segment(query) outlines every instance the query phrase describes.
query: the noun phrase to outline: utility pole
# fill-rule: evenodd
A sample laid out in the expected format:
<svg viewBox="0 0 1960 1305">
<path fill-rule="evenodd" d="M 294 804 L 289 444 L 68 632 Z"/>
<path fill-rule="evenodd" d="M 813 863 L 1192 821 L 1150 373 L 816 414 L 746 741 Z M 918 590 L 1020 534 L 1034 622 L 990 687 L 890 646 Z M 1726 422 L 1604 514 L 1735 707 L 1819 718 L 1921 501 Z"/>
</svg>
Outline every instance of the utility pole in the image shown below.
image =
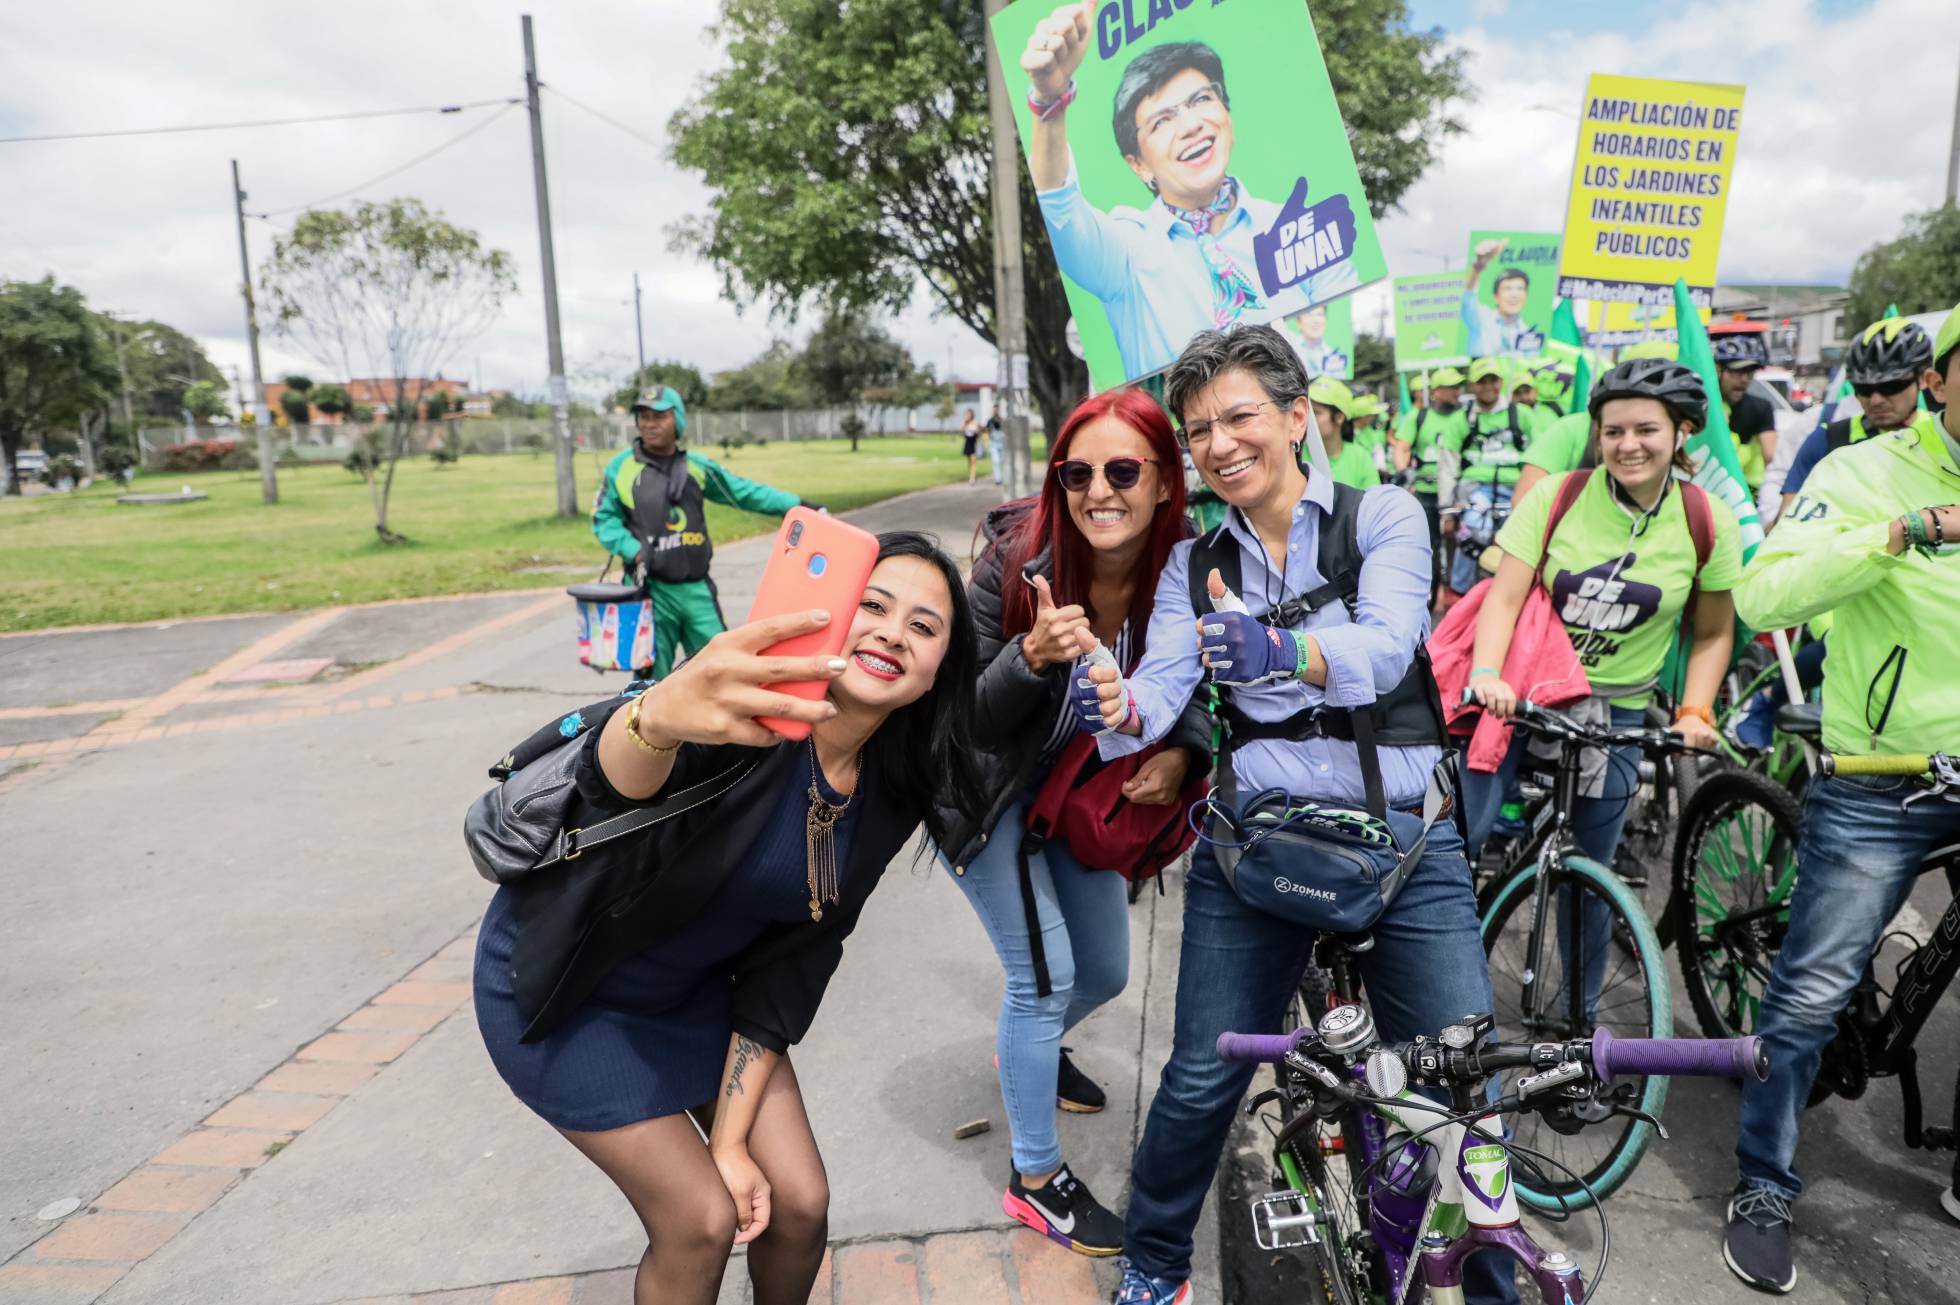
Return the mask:
<svg viewBox="0 0 1960 1305">
<path fill-rule="evenodd" d="M 1960 84 L 1957 84 L 1954 114 L 1950 144 L 1945 199 L 1946 206 L 1953 206 L 1960 201 Z"/>
<path fill-rule="evenodd" d="M 539 90 L 531 15 L 521 15 L 528 113 L 530 126 L 546 322 L 549 373 L 548 388 L 552 409 L 558 516 L 578 516 L 574 455 L 560 325 L 553 242 L 539 98 Z"/>
<path fill-rule="evenodd" d="M 246 196 L 240 183 L 238 164 L 234 158 L 231 162 L 232 185 L 241 264 L 242 286 L 253 383 L 250 403 L 256 426 L 256 440 L 261 477 L 263 502 L 267 505 L 278 504 L 278 492 L 269 413 L 267 408 L 260 357 L 259 336 L 242 204 Z"/>
<path fill-rule="evenodd" d="M 635 319 L 636 325 L 636 341 L 639 371 L 636 375 L 636 390 L 646 366 L 643 329 L 641 288 L 637 271 L 633 275 Z"/>
<path fill-rule="evenodd" d="M 998 405 L 1009 462 L 1006 493 L 1012 499 L 1030 494 L 1030 425 L 1027 410 L 1028 367 L 1020 194 L 1021 155 L 997 45 L 987 63 L 993 158 L 991 170 L 996 301 L 995 330 L 1000 362 Z M 991 17 L 1005 8 L 1009 0 L 987 0 L 988 42 L 993 45 Z"/>
</svg>

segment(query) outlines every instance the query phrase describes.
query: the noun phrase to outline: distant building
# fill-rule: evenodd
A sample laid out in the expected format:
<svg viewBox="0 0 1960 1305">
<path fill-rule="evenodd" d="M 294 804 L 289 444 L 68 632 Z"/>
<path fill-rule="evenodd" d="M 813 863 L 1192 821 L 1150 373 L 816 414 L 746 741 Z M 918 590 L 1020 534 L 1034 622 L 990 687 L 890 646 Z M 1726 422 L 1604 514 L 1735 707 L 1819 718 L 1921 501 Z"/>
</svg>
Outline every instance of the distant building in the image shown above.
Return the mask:
<svg viewBox="0 0 1960 1305">
<path fill-rule="evenodd" d="M 446 418 L 489 416 L 497 396 L 509 393 L 500 389 L 473 395 L 464 381 L 437 377 L 406 379 L 403 392 L 408 401 L 419 408 L 424 399 L 437 392 L 446 394 L 451 402 Z M 376 421 L 390 417 L 396 392 L 395 382 L 390 378 L 357 378 L 339 383 L 346 390 L 352 403 L 370 408 Z M 282 411 L 281 400 L 288 388 L 284 383 L 268 382 L 265 388 L 268 407 L 275 413 Z M 308 424 L 333 425 L 342 422 L 343 416 L 323 413 L 309 405 Z"/>
<path fill-rule="evenodd" d="M 1715 320 L 1746 320 L 1766 323 L 1770 363 L 1798 370 L 1825 370 L 1840 362 L 1854 332 L 1865 324 L 1847 321 L 1844 312 L 1850 294 L 1843 286 L 1745 284 L 1716 286 L 1712 308 Z"/>
</svg>

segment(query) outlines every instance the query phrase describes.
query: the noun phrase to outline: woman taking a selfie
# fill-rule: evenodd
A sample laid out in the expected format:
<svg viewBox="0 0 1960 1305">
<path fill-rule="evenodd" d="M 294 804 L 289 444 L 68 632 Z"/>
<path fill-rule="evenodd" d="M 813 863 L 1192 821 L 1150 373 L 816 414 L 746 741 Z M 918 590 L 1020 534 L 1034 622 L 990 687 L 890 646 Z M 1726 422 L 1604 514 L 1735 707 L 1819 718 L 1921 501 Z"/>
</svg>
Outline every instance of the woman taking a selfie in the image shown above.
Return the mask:
<svg viewBox="0 0 1960 1305">
<path fill-rule="evenodd" d="M 1002 1204 L 1009 1215 L 1083 1255 L 1114 1255 L 1121 1247 L 1121 1221 L 1095 1198 L 1062 1160 L 1055 1110 L 1091 1114 L 1104 1108 L 1104 1092 L 1071 1062 L 1060 1042 L 1066 1031 L 1124 990 L 1129 967 L 1128 886 L 1122 874 L 1086 868 L 1060 836 L 1024 856 L 1028 811 L 1080 726 L 1067 689 L 1081 658 L 1100 643 L 1125 668 L 1141 656 L 1159 573 L 1173 543 L 1185 536 L 1183 468 L 1167 414 L 1141 390 L 1123 389 L 1086 399 L 1061 427 L 1039 496 L 997 508 L 982 525 L 987 540 L 968 586 L 980 643 L 975 741 L 982 750 L 984 815 L 950 822 L 941 855 L 993 941 L 1007 978 L 997 1031 L 997 1069 L 1012 1135 L 1013 1170 Z M 1188 711 L 1169 747 L 1144 762 L 1120 790 L 1127 804 L 1166 806 L 1176 801 L 1188 774 L 1203 773 L 1209 761 L 1209 719 L 1201 709 Z"/>
<path fill-rule="evenodd" d="M 954 805 L 977 789 L 970 776 L 975 637 L 956 567 L 928 537 L 903 531 L 881 536 L 877 563 L 855 612 L 768 618 L 721 634 L 662 682 L 574 713 L 505 760 L 512 777 L 482 798 L 470 815 L 471 848 L 481 870 L 500 855 L 517 863 L 491 902 L 479 936 L 475 973 L 476 1016 L 493 1063 L 518 1098 L 558 1130 L 618 1186 L 642 1221 L 649 1241 L 636 1277 L 636 1302 L 713 1302 L 732 1246 L 743 1244 L 757 1305 L 806 1301 L 826 1246 L 828 1187 L 788 1051 L 808 1030 L 846 939 L 882 872 L 943 794 Z M 639 809 L 661 818 L 632 834 L 537 867 L 512 849 L 547 847 Z M 850 631 L 838 658 L 767 656 L 766 648 L 842 619 Z M 564 827 L 538 828 L 554 774 L 578 793 Z M 754 718 L 809 722 L 808 741 L 787 741 Z M 829 685 L 814 702 L 766 686 L 813 679 Z"/>
</svg>

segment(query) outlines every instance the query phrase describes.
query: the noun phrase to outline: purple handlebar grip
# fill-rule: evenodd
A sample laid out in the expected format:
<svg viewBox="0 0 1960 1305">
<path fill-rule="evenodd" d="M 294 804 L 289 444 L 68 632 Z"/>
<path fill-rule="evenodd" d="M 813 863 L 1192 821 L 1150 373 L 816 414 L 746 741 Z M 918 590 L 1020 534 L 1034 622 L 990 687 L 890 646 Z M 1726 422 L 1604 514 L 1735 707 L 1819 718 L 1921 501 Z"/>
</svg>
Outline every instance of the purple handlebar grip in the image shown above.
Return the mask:
<svg viewBox="0 0 1960 1305">
<path fill-rule="evenodd" d="M 1221 1060 L 1238 1063 L 1279 1063 L 1297 1046 L 1300 1034 L 1261 1035 L 1227 1032 L 1219 1035 L 1216 1044 L 1216 1053 Z"/>
<path fill-rule="evenodd" d="M 1592 1038 L 1592 1059 L 1594 1071 L 1603 1080 L 1619 1075 L 1697 1076 L 1739 1079 L 1752 1077 L 1760 1081 L 1767 1077 L 1768 1063 L 1760 1038 L 1752 1036 L 1732 1039 L 1616 1039 L 1609 1029 L 1599 1028 Z"/>
</svg>

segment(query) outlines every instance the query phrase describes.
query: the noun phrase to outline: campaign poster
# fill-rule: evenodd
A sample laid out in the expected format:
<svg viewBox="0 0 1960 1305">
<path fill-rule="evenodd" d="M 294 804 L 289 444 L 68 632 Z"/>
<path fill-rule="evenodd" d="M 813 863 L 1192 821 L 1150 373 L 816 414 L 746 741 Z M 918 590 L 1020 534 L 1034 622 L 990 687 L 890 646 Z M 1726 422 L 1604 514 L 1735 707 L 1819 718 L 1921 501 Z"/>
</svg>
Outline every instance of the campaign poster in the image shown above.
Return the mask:
<svg viewBox="0 0 1960 1305">
<path fill-rule="evenodd" d="M 1459 307 L 1463 325 L 1463 352 L 1472 358 L 1538 355 L 1549 337 L 1557 296 L 1555 291 L 1561 234 L 1505 231 L 1474 230 L 1470 233 L 1467 270 L 1462 279 Z"/>
<path fill-rule="evenodd" d="M 1651 340 L 1675 341 L 1678 335 L 1675 311 L 1672 305 L 1631 302 L 1594 302 L 1590 308 L 1586 343 L 1595 348 L 1616 348 Z M 1697 311 L 1704 328 L 1712 319 L 1712 309 L 1702 308 Z"/>
<path fill-rule="evenodd" d="M 1393 280 L 1393 306 L 1396 325 L 1394 345 L 1396 369 L 1406 371 L 1465 365 L 1470 361 L 1463 348 L 1462 305 L 1464 276 L 1459 271 L 1400 275 Z"/>
<path fill-rule="evenodd" d="M 1352 297 L 1344 297 L 1326 304 L 1318 305 L 1281 322 L 1278 326 L 1293 348 L 1310 378 L 1325 376 L 1352 381 L 1355 340 Z"/>
<path fill-rule="evenodd" d="M 1741 124 L 1744 86 L 1592 74 L 1580 122 L 1559 272 L 1558 294 L 1577 300 L 1672 305 L 1675 280 L 1685 281 L 1696 308 L 1710 309 Z"/>
<path fill-rule="evenodd" d="M 1163 370 L 1198 331 L 1287 319 L 1382 278 L 1386 265 L 1306 4 L 1249 0 L 1105 0 L 1096 4 L 1019 0 L 992 18 L 994 41 L 1050 240 L 1096 388 L 1107 388 Z"/>
</svg>

